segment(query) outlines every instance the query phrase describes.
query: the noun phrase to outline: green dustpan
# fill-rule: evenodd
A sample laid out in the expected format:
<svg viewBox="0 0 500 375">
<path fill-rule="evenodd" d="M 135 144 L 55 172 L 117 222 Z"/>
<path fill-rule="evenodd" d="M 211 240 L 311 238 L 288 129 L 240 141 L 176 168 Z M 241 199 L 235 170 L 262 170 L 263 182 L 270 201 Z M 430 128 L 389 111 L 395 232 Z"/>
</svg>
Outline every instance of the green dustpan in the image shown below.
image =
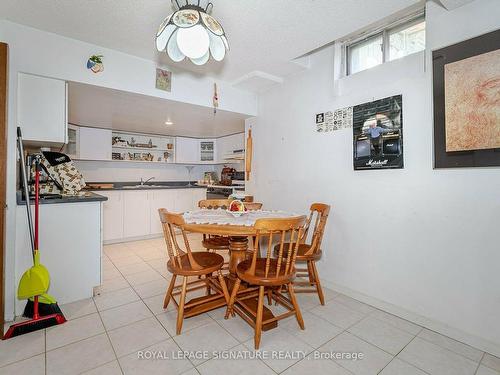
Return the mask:
<svg viewBox="0 0 500 375">
<path fill-rule="evenodd" d="M 50 277 L 48 271 L 45 266 L 41 265 L 39 261 L 39 253 L 36 249 L 34 256 L 34 266 L 29 269 L 22 275 L 18 288 L 18 299 L 25 299 L 46 293 L 49 287 L 50 281 Z"/>
</svg>

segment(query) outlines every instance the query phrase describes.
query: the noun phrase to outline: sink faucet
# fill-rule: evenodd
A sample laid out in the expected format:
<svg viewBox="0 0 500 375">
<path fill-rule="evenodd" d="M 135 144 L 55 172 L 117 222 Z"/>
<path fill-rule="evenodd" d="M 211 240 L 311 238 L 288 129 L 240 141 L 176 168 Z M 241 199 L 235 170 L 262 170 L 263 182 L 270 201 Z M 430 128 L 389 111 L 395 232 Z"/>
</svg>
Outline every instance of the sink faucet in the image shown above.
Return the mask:
<svg viewBox="0 0 500 375">
<path fill-rule="evenodd" d="M 154 179 L 156 178 L 154 177 L 152 177 L 148 179 L 145 181 L 144 182 L 141 176 L 140 185 L 143 186 L 149 182 L 150 181 Z"/>
</svg>

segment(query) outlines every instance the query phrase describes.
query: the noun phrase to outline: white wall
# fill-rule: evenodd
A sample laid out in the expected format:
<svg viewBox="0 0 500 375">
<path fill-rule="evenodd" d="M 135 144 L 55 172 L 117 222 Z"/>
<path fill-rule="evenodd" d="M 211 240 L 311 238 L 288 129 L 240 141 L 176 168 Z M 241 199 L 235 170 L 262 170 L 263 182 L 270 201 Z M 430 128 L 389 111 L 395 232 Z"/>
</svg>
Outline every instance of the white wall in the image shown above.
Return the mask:
<svg viewBox="0 0 500 375">
<path fill-rule="evenodd" d="M 75 165 L 83 175 L 86 182 L 129 182 L 140 181 L 141 177 L 145 180 L 154 176 L 154 181 L 193 181 L 202 179 L 205 171 L 214 171 L 214 166 L 195 166 L 190 177 L 186 166 L 162 164 L 145 165 L 140 163 L 107 162 L 91 161 L 75 161 Z"/>
<path fill-rule="evenodd" d="M 449 13 L 430 1 L 427 6 L 427 51 L 334 82 L 334 48 L 330 47 L 311 56 L 311 69 L 291 77 L 280 87 L 259 97 L 259 116 L 252 126 L 254 138 L 253 192 L 257 200 L 263 201 L 266 207 L 305 212 L 314 200 L 332 204 L 333 211 L 324 240 L 324 257 L 319 263 L 320 273 L 327 284 L 363 300 L 495 354 L 500 355 L 500 290 L 499 271 L 500 257 L 498 236 L 500 204 L 500 168 L 482 168 L 433 170 L 433 143 L 431 50 L 461 41 L 500 28 L 500 3 L 496 0 L 478 0 Z M 352 164 L 352 130 L 321 134 L 315 132 L 314 114 L 361 103 L 397 94 L 403 95 L 405 169 L 400 170 L 354 171 Z"/>
<path fill-rule="evenodd" d="M 147 60 L 116 51 L 27 27 L 0 19 L 0 40 L 9 44 L 8 150 L 7 173 L 7 208 L 5 271 L 5 316 L 8 321 L 13 318 L 16 287 L 14 274 L 15 225 L 16 220 L 15 179 L 16 173 L 15 162 L 17 154 L 15 140 L 17 121 L 16 116 L 17 78 L 18 72 L 29 73 L 71 81 L 79 82 L 154 96 L 210 107 L 212 106 L 213 86 L 213 79 L 179 71 L 174 71 L 172 83 L 172 92 L 169 93 L 155 89 L 155 62 Z M 218 81 L 220 109 L 252 115 L 256 114 L 256 95 L 236 89 L 224 82 Z M 105 71 L 97 76 L 86 69 L 86 61 L 91 54 L 104 54 Z"/>
</svg>

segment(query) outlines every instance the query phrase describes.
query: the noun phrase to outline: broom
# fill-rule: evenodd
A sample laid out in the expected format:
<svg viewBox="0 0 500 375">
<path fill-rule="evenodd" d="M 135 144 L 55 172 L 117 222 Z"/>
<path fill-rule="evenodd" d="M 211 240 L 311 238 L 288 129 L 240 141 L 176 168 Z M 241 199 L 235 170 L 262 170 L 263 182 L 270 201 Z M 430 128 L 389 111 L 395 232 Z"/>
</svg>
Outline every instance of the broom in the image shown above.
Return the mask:
<svg viewBox="0 0 500 375">
<path fill-rule="evenodd" d="M 24 311 L 33 319 L 14 324 L 10 327 L 3 338 L 6 339 L 35 331 L 66 322 L 66 320 L 57 304 L 53 298 L 45 293 L 48 290 L 49 278 L 46 268 L 39 263 L 38 236 L 39 206 L 39 160 L 36 164 L 35 183 L 35 233 L 33 234 L 29 196 L 22 141 L 21 130 L 18 126 L 17 133 L 18 148 L 20 155 L 21 168 L 27 212 L 33 255 L 34 266 L 32 267 L 23 274 L 18 290 L 18 297 L 23 298 L 31 297 Z M 41 304 L 40 299 L 49 303 Z M 46 314 L 42 317 L 41 310 Z"/>
<path fill-rule="evenodd" d="M 45 316 L 53 314 L 63 314 L 57 303 L 56 299 L 47 293 L 43 293 L 38 296 L 38 312 L 40 316 Z M 40 159 L 35 157 L 35 228 L 34 232 L 35 249 L 38 249 L 39 225 L 39 179 L 41 168 Z M 34 297 L 30 297 L 28 300 L 23 313 L 23 316 L 27 318 L 33 318 L 35 312 Z"/>
</svg>

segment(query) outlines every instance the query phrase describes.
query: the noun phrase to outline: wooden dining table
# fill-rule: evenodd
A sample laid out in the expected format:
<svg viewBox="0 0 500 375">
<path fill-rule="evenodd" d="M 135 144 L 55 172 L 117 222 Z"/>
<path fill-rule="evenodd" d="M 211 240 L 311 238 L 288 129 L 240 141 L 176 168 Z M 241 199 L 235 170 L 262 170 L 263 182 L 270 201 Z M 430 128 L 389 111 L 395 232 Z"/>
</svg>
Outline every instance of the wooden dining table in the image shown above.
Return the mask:
<svg viewBox="0 0 500 375">
<path fill-rule="evenodd" d="M 253 252 L 253 247 L 249 248 L 249 240 L 257 234 L 254 225 L 257 220 L 261 218 L 286 218 L 296 216 L 296 214 L 283 211 L 275 211 L 263 210 L 249 211 L 238 217 L 236 217 L 222 209 L 202 209 L 184 213 L 185 230 L 189 232 L 218 236 L 229 236 L 229 272 L 225 277 L 227 286 L 231 295 L 237 276 L 236 270 L 239 263 L 249 258 Z M 247 321 L 250 325 L 254 318 L 251 314 L 245 314 L 245 309 L 234 309 L 245 321 Z M 256 289 L 248 285 L 241 283 L 238 294 L 248 294 Z M 226 305 L 226 301 L 222 298 L 206 302 L 211 304 L 214 309 Z M 263 320 L 267 320 L 275 317 L 270 309 L 264 305 Z M 246 300 L 246 305 L 251 307 L 255 312 L 257 309 L 257 298 L 250 298 Z M 264 331 L 272 329 L 278 326 L 277 320 L 263 326 Z M 213 280 L 210 286 L 219 291 L 223 291 L 217 280 Z M 186 315 L 190 315 L 186 310 Z M 205 297 L 198 297 L 201 299 Z"/>
</svg>

